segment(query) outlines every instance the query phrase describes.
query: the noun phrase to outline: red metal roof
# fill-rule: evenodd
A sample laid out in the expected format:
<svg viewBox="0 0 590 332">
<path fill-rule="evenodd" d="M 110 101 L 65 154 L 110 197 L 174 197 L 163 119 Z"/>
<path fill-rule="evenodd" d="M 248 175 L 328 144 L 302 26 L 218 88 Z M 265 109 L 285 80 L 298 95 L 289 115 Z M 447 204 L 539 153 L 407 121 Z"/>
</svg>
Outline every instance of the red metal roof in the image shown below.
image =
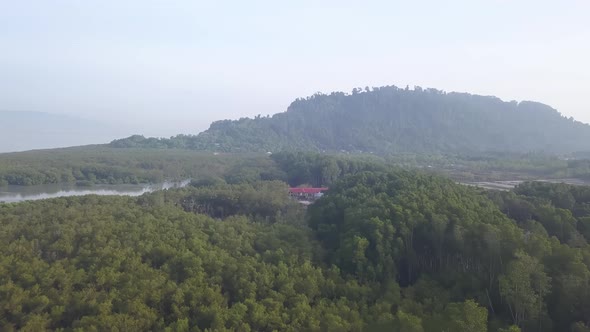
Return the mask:
<svg viewBox="0 0 590 332">
<path fill-rule="evenodd" d="M 323 187 L 321 188 L 289 188 L 289 192 L 291 193 L 304 194 L 315 194 L 323 192 L 328 190 L 328 188 Z"/>
</svg>

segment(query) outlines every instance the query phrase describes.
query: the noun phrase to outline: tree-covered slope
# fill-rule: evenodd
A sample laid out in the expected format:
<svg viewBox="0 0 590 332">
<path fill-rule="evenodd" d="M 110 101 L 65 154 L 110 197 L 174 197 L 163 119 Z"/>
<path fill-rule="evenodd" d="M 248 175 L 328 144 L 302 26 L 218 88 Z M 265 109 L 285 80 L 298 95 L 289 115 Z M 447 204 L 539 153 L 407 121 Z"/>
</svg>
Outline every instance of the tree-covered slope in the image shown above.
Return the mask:
<svg viewBox="0 0 590 332">
<path fill-rule="evenodd" d="M 318 94 L 294 101 L 286 112 L 276 114 L 271 117 L 244 118 L 236 121 L 227 120 L 214 122 L 207 131 L 195 136 L 180 135 L 169 139 L 147 139 L 140 136 L 114 141 L 111 145 L 121 147 L 145 146 L 158 147 L 173 147 L 225 151 L 247 151 L 312 150 L 371 152 L 386 154 L 403 152 L 426 153 L 430 152 L 461 153 L 497 151 L 502 152 L 529 152 L 534 151 L 560 153 L 590 150 L 590 126 L 564 117 L 557 111 L 546 105 L 534 102 L 505 102 L 497 98 L 460 93 L 447 93 L 433 89 L 402 89 L 392 86 L 354 91 L 352 94 L 334 93 L 328 95 Z"/>
</svg>

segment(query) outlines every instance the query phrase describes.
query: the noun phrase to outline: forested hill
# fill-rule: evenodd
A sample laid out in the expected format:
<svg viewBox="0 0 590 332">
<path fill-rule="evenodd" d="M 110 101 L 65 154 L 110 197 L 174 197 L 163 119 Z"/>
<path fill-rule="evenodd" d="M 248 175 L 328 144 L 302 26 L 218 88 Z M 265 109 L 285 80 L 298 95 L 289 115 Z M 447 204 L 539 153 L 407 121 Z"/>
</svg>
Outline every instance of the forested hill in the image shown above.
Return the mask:
<svg viewBox="0 0 590 332">
<path fill-rule="evenodd" d="M 174 147 L 231 152 L 245 151 L 312 150 L 367 152 L 385 154 L 405 152 L 419 153 L 522 152 L 536 152 L 565 153 L 590 150 L 590 126 L 562 116 L 558 111 L 544 104 L 533 102 L 505 102 L 498 98 L 460 93 L 447 93 L 434 89 L 401 89 L 393 86 L 363 90 L 356 89 L 350 94 L 337 92 L 326 95 L 319 93 L 305 99 L 301 98 L 293 102 L 287 111 L 270 117 L 243 118 L 236 121 L 227 120 L 214 122 L 207 131 L 194 136 L 181 135 L 167 139 L 158 139 L 136 136 L 112 142 L 114 147 Z"/>
</svg>

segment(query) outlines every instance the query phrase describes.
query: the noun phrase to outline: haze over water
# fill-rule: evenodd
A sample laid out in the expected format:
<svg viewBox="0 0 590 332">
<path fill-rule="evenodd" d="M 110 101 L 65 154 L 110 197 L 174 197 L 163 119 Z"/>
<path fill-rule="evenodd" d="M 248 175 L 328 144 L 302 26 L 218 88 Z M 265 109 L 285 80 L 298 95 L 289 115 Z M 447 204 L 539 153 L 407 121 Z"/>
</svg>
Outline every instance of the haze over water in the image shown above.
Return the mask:
<svg viewBox="0 0 590 332">
<path fill-rule="evenodd" d="M 29 186 L 21 186 L 11 185 L 4 187 L 0 187 L 0 202 L 11 203 L 17 202 L 62 197 L 91 195 L 98 195 L 139 196 L 143 194 L 159 190 L 185 187 L 191 180 L 185 180 L 178 182 L 166 182 L 158 184 L 146 184 L 136 185 L 126 184 L 108 185 L 78 186 L 70 184 L 53 184 Z"/>
</svg>

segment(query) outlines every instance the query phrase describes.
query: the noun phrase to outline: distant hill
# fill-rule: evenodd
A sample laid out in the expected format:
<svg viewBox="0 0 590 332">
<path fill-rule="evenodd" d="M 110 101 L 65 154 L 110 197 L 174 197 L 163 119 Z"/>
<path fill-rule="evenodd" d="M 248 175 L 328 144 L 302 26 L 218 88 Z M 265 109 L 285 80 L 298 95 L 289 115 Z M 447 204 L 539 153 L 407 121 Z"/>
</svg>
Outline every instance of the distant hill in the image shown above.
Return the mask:
<svg viewBox="0 0 590 332">
<path fill-rule="evenodd" d="M 97 122 L 66 115 L 54 114 L 39 112 L 17 111 L 0 111 L 0 152 L 24 151 L 25 150 L 51 148 L 101 143 L 105 143 L 110 141 L 114 138 L 122 134 L 118 131 Z"/>
<path fill-rule="evenodd" d="M 579 151 L 590 151 L 590 126 L 563 116 L 553 108 L 537 102 L 505 102 L 498 98 L 461 93 L 447 93 L 434 89 L 401 89 L 393 86 L 363 90 L 356 89 L 350 94 L 336 92 L 328 95 L 318 94 L 294 101 L 285 112 L 269 117 L 244 118 L 236 121 L 227 120 L 214 122 L 209 129 L 195 136 L 180 135 L 169 139 L 144 138 L 140 135 L 114 141 L 110 145 L 117 147 L 135 146 L 169 148 L 177 147 L 231 152 L 248 151 L 308 150 L 333 151 L 370 152 L 382 154 L 399 153 L 431 153 L 532 152 L 569 153 Z"/>
</svg>

